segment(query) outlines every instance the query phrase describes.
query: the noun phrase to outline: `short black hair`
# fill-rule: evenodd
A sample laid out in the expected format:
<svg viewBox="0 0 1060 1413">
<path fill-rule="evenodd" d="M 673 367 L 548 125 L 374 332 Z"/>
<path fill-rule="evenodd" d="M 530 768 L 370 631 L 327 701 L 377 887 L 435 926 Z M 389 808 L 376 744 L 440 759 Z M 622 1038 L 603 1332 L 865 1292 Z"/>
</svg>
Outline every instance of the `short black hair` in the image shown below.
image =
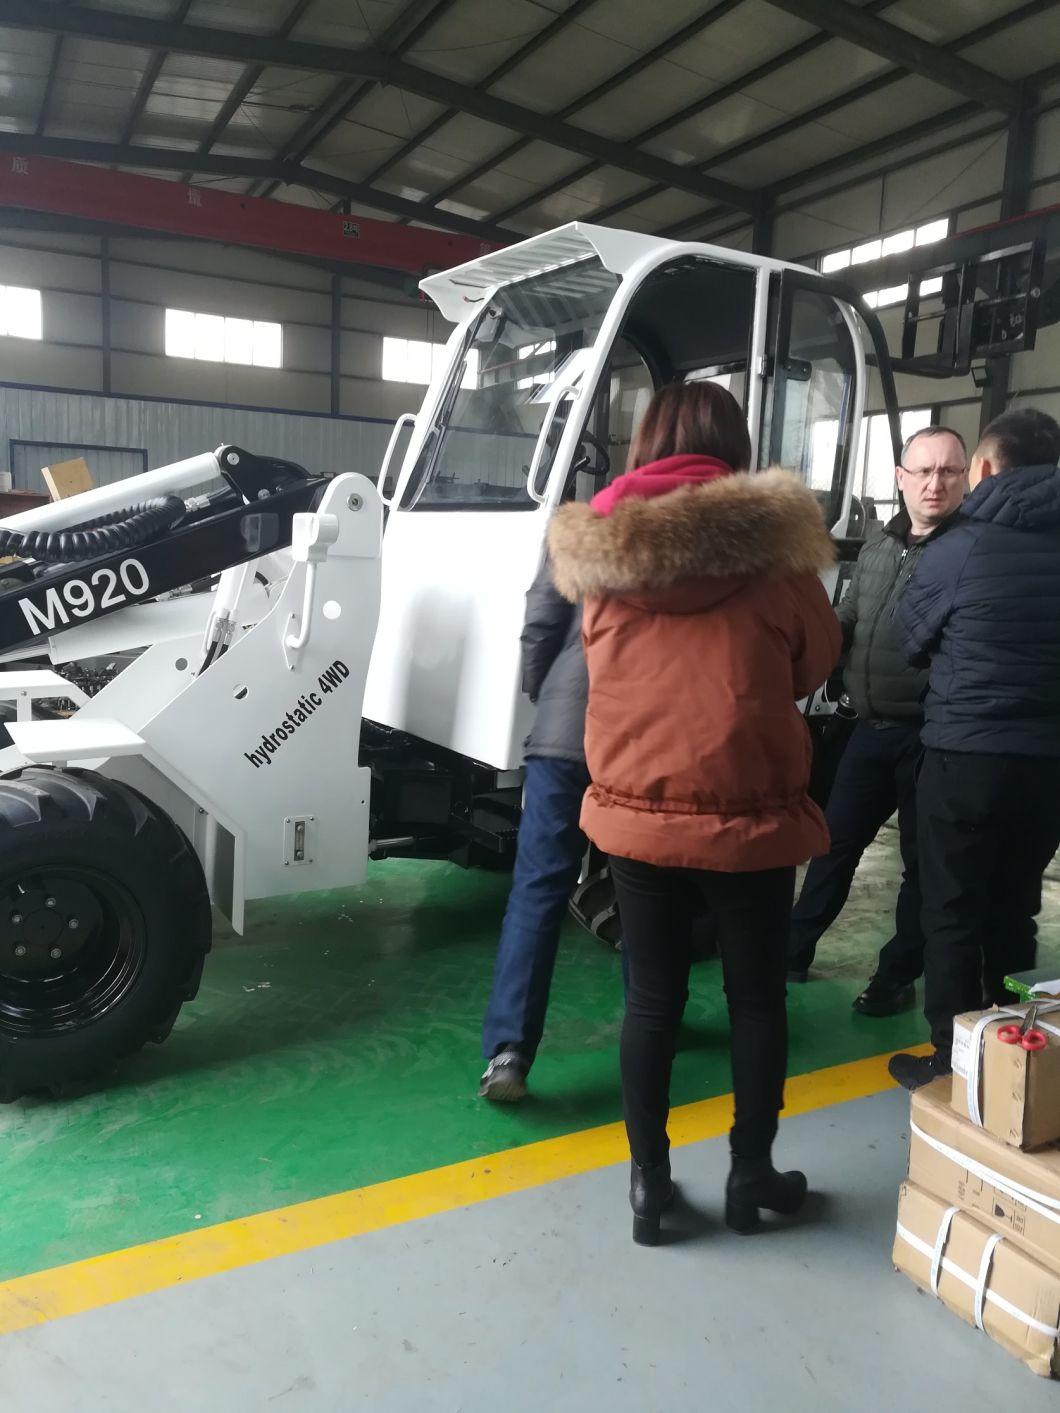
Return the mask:
<svg viewBox="0 0 1060 1413">
<path fill-rule="evenodd" d="M 991 443 L 995 458 L 1002 470 L 1045 465 L 1055 466 L 1060 460 L 1060 424 L 1051 416 L 1035 408 L 1014 408 L 1000 415 L 987 426 L 981 438 L 980 445 Z"/>
</svg>

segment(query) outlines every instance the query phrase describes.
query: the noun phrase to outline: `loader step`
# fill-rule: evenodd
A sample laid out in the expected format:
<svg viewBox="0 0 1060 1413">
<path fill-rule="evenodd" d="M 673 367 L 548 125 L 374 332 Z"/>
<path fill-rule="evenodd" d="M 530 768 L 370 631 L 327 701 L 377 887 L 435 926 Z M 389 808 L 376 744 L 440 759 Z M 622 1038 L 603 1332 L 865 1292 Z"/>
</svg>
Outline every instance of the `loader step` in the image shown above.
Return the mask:
<svg viewBox="0 0 1060 1413">
<path fill-rule="evenodd" d="M 106 718 L 84 719 L 79 716 L 67 720 L 16 722 L 10 723 L 8 728 L 15 745 L 26 759 L 37 764 L 53 764 L 142 754 L 145 746 L 143 738 L 116 719 Z"/>
</svg>

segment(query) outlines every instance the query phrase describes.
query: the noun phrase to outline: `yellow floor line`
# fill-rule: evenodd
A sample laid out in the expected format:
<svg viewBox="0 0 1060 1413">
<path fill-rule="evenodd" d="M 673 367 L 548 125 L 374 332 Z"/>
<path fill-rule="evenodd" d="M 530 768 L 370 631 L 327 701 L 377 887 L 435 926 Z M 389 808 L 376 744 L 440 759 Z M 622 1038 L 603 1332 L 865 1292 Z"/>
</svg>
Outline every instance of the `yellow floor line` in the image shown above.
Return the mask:
<svg viewBox="0 0 1060 1413">
<path fill-rule="evenodd" d="M 353 1190 L 198 1229 L 0 1283 L 0 1334 L 8 1333 L 306 1249 L 451 1210 L 628 1160 L 624 1126 L 610 1124 Z M 890 1055 L 881 1055 L 790 1078 L 786 1088 L 786 1117 L 874 1094 L 892 1086 L 885 1066 Z M 731 1094 L 675 1108 L 670 1114 L 670 1139 L 675 1146 L 723 1135 L 731 1125 Z"/>
</svg>

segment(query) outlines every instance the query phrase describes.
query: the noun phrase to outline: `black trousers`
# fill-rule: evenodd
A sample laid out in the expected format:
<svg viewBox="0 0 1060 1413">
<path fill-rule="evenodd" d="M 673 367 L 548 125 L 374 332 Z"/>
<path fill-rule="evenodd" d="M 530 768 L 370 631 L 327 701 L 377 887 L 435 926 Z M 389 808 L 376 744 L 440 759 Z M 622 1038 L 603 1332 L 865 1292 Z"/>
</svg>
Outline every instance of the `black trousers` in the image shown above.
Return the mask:
<svg viewBox="0 0 1060 1413">
<path fill-rule="evenodd" d="M 858 722 L 842 756 L 825 811 L 832 842 L 828 854 L 811 861 L 791 921 L 788 949 L 790 967 L 804 971 L 812 964 L 818 941 L 839 915 L 847 900 L 856 870 L 864 851 L 897 808 L 903 874 L 896 905 L 894 934 L 880 952 L 875 973 L 881 981 L 894 986 L 910 984 L 922 974 L 924 941 L 920 923 L 916 799 L 916 774 L 922 754 L 919 722 L 897 723 L 881 727 Z"/>
<path fill-rule="evenodd" d="M 983 996 L 998 999 L 1006 973 L 1031 969 L 1035 966 L 1037 930 L 1035 919 L 1040 909 L 1042 874 L 1060 845 L 1060 759 L 944 752 L 927 749 L 918 783 L 920 864 L 925 940 L 925 1012 L 936 1048 L 949 1057 L 955 1015 L 982 1007 Z"/>
<path fill-rule="evenodd" d="M 730 1143 L 735 1156 L 767 1157 L 776 1134 L 787 1064 L 786 970 L 787 925 L 794 892 L 795 868 L 737 874 L 664 868 L 613 856 L 611 864 L 629 964 L 629 985 L 620 1052 L 625 1121 L 632 1155 L 637 1164 L 651 1166 L 666 1158 L 670 1079 L 677 1033 L 687 1001 L 693 907 L 702 899 L 715 916 L 730 1023 L 735 1118 Z"/>
</svg>

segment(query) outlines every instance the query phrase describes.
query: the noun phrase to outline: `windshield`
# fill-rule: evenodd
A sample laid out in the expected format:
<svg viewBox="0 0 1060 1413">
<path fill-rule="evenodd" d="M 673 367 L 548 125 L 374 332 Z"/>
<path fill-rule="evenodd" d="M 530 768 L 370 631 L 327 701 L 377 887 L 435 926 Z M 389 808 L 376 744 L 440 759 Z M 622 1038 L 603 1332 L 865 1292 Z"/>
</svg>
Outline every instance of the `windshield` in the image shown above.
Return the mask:
<svg viewBox="0 0 1060 1413">
<path fill-rule="evenodd" d="M 558 375 L 571 382 L 580 370 L 579 352 L 593 345 L 620 280 L 593 257 L 501 288 L 481 312 L 455 366 L 403 498 L 406 508 L 532 510 L 536 504 L 527 491 L 527 474 L 549 405 L 549 390 Z M 546 484 L 548 461 L 559 441 L 563 410 L 553 419 L 550 443 L 536 477 L 539 488 Z"/>
</svg>

